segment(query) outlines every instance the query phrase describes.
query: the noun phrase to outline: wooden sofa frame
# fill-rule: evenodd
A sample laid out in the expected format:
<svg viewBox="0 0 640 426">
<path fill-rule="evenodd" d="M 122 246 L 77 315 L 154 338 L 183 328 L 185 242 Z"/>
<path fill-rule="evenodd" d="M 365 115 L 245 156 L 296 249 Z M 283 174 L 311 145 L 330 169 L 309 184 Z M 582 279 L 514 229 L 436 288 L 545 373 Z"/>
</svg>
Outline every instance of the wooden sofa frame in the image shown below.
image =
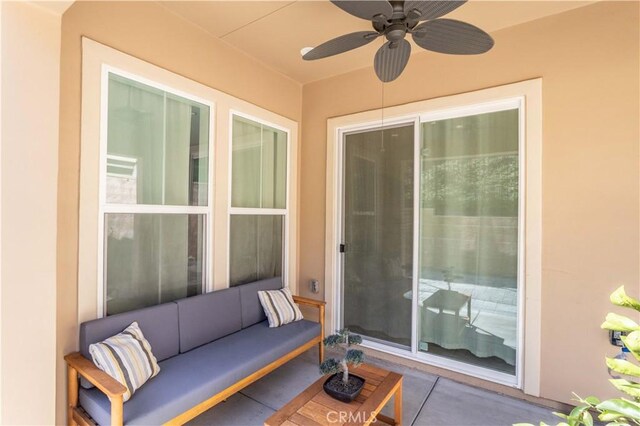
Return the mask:
<svg viewBox="0 0 640 426">
<path fill-rule="evenodd" d="M 126 391 L 126 387 L 101 370 L 91 361 L 78 352 L 65 355 L 65 360 L 67 364 L 67 395 L 68 403 L 67 422 L 69 426 L 95 426 L 94 421 L 78 407 L 78 376 L 80 375 L 101 391 L 109 398 L 111 405 L 111 426 L 123 426 L 123 395 Z M 323 344 L 325 320 L 325 302 L 297 296 L 293 296 L 295 302 L 302 305 L 306 305 L 318 308 L 321 334 L 289 353 L 239 381 L 167 422 L 165 425 L 181 425 L 194 418 L 277 368 L 292 359 L 318 344 L 319 348 L 319 362 L 322 363 L 324 356 L 324 348 Z"/>
</svg>

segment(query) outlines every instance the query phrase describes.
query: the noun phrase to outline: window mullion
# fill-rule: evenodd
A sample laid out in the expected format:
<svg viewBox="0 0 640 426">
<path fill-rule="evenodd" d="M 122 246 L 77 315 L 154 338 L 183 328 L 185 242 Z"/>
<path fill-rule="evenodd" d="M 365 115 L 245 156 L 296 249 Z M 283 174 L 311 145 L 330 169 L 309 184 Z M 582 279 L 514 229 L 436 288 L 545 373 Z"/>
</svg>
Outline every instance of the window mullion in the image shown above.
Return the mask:
<svg viewBox="0 0 640 426">
<path fill-rule="evenodd" d="M 233 207 L 228 210 L 231 215 L 285 215 L 289 212 L 285 209 L 280 209 L 258 208 L 233 208 Z"/>
</svg>

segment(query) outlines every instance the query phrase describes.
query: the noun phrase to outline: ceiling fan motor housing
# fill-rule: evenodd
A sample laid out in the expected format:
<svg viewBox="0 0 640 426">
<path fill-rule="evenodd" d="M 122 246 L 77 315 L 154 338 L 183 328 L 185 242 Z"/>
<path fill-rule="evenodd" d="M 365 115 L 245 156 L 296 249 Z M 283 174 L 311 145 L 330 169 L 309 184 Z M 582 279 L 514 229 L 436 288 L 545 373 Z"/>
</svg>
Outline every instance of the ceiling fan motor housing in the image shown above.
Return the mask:
<svg viewBox="0 0 640 426">
<path fill-rule="evenodd" d="M 391 23 L 392 24 L 385 28 L 384 34 L 388 41 L 392 42 L 396 42 L 404 39 L 408 29 L 404 22 Z"/>
</svg>

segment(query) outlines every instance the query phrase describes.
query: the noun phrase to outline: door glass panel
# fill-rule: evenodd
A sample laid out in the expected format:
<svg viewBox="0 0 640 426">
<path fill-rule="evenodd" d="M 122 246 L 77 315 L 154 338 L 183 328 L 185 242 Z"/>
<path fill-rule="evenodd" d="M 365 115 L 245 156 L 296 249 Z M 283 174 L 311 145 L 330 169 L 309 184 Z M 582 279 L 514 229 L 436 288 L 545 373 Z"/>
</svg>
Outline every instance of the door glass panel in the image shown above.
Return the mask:
<svg viewBox="0 0 640 426">
<path fill-rule="evenodd" d="M 285 132 L 239 116 L 233 116 L 232 187 L 232 206 L 244 208 L 269 208 L 286 209 L 287 134 Z"/>
<path fill-rule="evenodd" d="M 518 264 L 519 132 L 518 109 L 422 123 L 420 189 L 418 347 L 421 351 L 515 375 L 517 337 Z"/>
<path fill-rule="evenodd" d="M 411 346 L 411 299 L 413 260 L 413 195 L 414 125 L 407 125 L 399 127 L 349 134 L 344 137 L 344 241 L 346 245 L 343 269 L 343 324 L 354 332 L 399 346 L 407 347 Z"/>
<path fill-rule="evenodd" d="M 120 214 L 110 213 L 105 215 L 105 253 L 106 303 L 107 315 L 112 315 L 203 293 L 204 267 L 205 216 L 198 214 Z"/>
<path fill-rule="evenodd" d="M 264 279 L 282 276 L 283 256 L 283 228 L 284 216 L 278 215 L 231 215 L 230 222 L 230 286 L 236 286 Z"/>
<path fill-rule="evenodd" d="M 209 123 L 209 107 L 111 73 L 109 77 L 106 199 L 107 203 L 128 204 L 206 206 L 207 202 Z"/>
</svg>

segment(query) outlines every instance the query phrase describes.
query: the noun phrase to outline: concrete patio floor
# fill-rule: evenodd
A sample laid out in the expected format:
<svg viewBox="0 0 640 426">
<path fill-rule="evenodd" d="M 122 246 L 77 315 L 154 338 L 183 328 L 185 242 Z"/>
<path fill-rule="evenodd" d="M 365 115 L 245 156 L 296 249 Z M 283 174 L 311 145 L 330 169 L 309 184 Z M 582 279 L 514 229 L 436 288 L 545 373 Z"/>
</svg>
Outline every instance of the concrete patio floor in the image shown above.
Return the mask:
<svg viewBox="0 0 640 426">
<path fill-rule="evenodd" d="M 528 422 L 537 424 L 541 421 L 556 425 L 560 419 L 554 416 L 549 409 L 496 393 L 473 387 L 397 364 L 393 364 L 386 361 L 368 357 L 366 362 L 403 374 L 403 417 L 405 425 L 430 426 L 489 426 L 510 425 L 516 422 Z M 317 364 L 317 349 L 312 349 L 274 371 L 217 406 L 209 410 L 191 421 L 188 425 L 243 426 L 261 426 L 266 419 L 320 377 Z M 393 399 L 383 410 L 384 414 L 393 416 Z"/>
</svg>

